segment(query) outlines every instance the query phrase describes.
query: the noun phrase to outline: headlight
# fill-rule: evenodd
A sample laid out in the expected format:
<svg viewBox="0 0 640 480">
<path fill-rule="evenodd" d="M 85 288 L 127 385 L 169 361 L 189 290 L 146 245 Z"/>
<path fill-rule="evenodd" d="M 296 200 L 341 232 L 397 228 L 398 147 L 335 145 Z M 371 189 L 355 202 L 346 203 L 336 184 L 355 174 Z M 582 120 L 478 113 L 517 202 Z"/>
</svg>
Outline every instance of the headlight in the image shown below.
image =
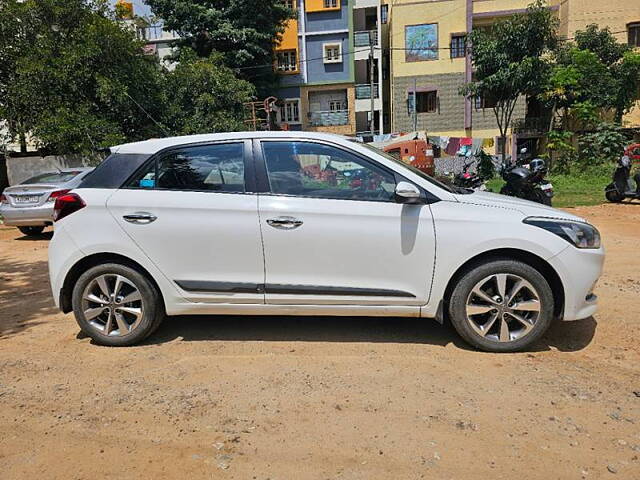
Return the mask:
<svg viewBox="0 0 640 480">
<path fill-rule="evenodd" d="M 597 229 L 591 225 L 587 223 L 575 221 L 538 217 L 527 217 L 523 222 L 527 224 L 542 228 L 561 237 L 578 248 L 585 249 L 599 249 L 601 244 L 600 235 Z"/>
</svg>

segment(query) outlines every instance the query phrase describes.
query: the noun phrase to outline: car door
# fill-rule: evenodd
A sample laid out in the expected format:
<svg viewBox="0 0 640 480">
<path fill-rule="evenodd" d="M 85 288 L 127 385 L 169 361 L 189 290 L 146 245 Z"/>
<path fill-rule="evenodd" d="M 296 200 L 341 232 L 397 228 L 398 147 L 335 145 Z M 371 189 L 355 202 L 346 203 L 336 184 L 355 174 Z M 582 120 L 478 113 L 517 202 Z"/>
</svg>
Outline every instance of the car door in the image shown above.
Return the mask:
<svg viewBox="0 0 640 480">
<path fill-rule="evenodd" d="M 174 281 L 187 299 L 202 302 L 245 303 L 263 303 L 264 266 L 250 141 L 248 140 L 183 146 L 157 154 L 129 181 L 125 188 L 119 189 L 108 199 L 107 206 L 117 222 L 164 274 L 170 280 Z"/>
<path fill-rule="evenodd" d="M 399 177 L 392 171 L 342 146 L 320 141 L 280 140 L 265 140 L 254 143 L 258 181 L 265 192 L 259 195 L 259 209 L 265 256 L 265 289 L 267 304 L 384 305 L 422 305 L 428 302 L 434 263 L 435 242 L 432 216 L 428 205 L 409 205 L 395 202 L 394 190 Z"/>
</svg>

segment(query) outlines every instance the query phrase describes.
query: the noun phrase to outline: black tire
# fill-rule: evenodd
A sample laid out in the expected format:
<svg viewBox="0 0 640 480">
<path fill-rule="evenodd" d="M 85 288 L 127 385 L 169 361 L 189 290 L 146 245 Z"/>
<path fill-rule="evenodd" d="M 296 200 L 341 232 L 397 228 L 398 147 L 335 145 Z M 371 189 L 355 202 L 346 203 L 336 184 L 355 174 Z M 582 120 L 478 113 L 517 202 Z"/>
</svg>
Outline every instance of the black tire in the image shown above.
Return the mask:
<svg viewBox="0 0 640 480">
<path fill-rule="evenodd" d="M 36 236 L 42 234 L 43 231 L 45 227 L 43 226 L 24 226 L 20 227 L 17 227 L 21 233 L 22 233 L 26 236 Z"/>
<path fill-rule="evenodd" d="M 453 291 L 448 305 L 451 322 L 458 334 L 467 342 L 478 349 L 490 352 L 513 352 L 522 350 L 539 340 L 549 327 L 554 317 L 554 299 L 550 286 L 542 274 L 528 264 L 512 259 L 499 259 L 476 265 L 468 270 L 457 283 Z M 527 281 L 536 291 L 539 301 L 539 310 L 535 321 L 529 332 L 520 337 L 510 341 L 499 341 L 495 339 L 488 338 L 491 328 L 487 331 L 487 335 L 483 336 L 474 329 L 471 324 L 472 320 L 467 318 L 467 302 L 471 297 L 472 289 L 485 278 L 498 274 L 504 274 L 517 276 Z M 498 313 L 493 328 L 499 328 L 502 316 Z M 506 313 L 506 318 L 515 326 L 521 325 Z"/>
<path fill-rule="evenodd" d="M 605 196 L 608 201 L 614 203 L 619 203 L 623 201 L 625 197 L 625 196 L 619 193 L 617 189 L 612 184 L 607 187 L 607 189 L 605 192 Z"/>
<path fill-rule="evenodd" d="M 113 346 L 128 346 L 136 344 L 145 339 L 157 329 L 165 316 L 165 311 L 161 296 L 153 283 L 147 277 L 131 267 L 122 264 L 110 263 L 96 266 L 89 269 L 80 276 L 73 289 L 72 298 L 73 311 L 77 322 L 83 332 L 94 340 L 98 345 Z M 88 320 L 83 306 L 83 296 L 85 291 L 94 280 L 104 275 L 111 276 L 119 275 L 125 278 L 138 290 L 141 300 L 134 305 L 142 307 L 142 318 L 132 323 L 133 327 L 127 334 L 107 335 L 94 325 L 105 319 L 105 314 L 101 314 L 93 323 Z M 105 307 L 107 314 L 111 312 L 110 307 Z"/>
</svg>

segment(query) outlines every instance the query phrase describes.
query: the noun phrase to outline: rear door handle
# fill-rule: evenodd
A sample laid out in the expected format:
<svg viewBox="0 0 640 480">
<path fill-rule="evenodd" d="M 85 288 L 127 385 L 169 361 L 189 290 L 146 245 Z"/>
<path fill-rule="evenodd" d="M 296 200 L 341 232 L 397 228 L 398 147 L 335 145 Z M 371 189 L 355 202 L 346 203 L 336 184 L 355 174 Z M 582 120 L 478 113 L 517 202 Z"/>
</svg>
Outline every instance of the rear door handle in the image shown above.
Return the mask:
<svg viewBox="0 0 640 480">
<path fill-rule="evenodd" d="M 271 219 L 267 219 L 267 223 L 271 226 L 275 228 L 286 230 L 291 230 L 300 227 L 304 222 L 293 217 L 287 216 L 281 216 Z"/>
<path fill-rule="evenodd" d="M 151 223 L 157 219 L 156 215 L 146 212 L 135 212 L 135 213 L 124 215 L 123 218 L 127 222 L 135 224 L 140 224 L 142 225 Z"/>
</svg>

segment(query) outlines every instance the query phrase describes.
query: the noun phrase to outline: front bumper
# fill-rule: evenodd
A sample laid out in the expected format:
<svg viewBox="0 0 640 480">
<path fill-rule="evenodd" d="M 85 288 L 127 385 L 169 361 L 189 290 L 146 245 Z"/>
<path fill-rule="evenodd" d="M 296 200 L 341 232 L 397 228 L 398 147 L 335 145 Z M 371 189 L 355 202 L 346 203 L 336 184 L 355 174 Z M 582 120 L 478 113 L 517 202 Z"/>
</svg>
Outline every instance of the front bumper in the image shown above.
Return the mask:
<svg viewBox="0 0 640 480">
<path fill-rule="evenodd" d="M 568 321 L 588 318 L 597 312 L 598 297 L 593 293 L 596 283 L 602 272 L 605 256 L 604 246 L 598 249 L 578 249 L 571 245 L 548 261 L 559 275 L 563 284 L 565 301 L 563 319 Z"/>
<path fill-rule="evenodd" d="M 54 202 L 47 202 L 43 205 L 28 207 L 21 207 L 17 208 L 7 204 L 0 205 L 0 217 L 2 217 L 4 224 L 8 226 L 43 226 L 53 224 L 53 212 Z"/>
</svg>

